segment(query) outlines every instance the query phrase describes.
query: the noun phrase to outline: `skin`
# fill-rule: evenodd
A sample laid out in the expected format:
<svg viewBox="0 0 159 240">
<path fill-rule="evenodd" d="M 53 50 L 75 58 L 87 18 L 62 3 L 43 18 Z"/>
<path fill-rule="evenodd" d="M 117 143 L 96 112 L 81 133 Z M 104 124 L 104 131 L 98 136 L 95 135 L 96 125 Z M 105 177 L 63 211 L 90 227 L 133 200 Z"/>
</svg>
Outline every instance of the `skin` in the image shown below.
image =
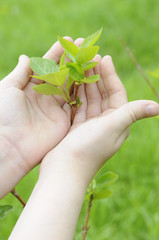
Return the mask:
<svg viewBox="0 0 159 240">
<path fill-rule="evenodd" d="M 0 182 L 3 182 L 3 186 L 1 186 L 0 197 L 1 198 L 14 188 L 17 183 L 34 167 L 42 160 L 44 156 L 60 142 L 67 133 L 70 127 L 70 123 L 68 115 L 63 107 L 64 101 L 58 97 L 41 95 L 35 92 L 32 88 L 34 85 L 39 83 L 40 81 L 29 77 L 33 74 L 29 66 L 30 59 L 27 56 L 23 55 L 19 57 L 19 61 L 15 69 L 6 77 L 0 82 L 0 161 L 1 170 L 0 175 Z M 48 58 L 54 60 L 58 63 L 63 52 L 63 49 L 57 41 L 44 56 L 44 58 Z M 70 37 L 65 37 L 69 40 L 72 41 Z"/>
<path fill-rule="evenodd" d="M 10 240 L 14 239 L 18 240 L 23 239 L 36 239 L 41 240 L 45 239 L 50 240 L 54 239 L 63 240 L 72 240 L 86 189 L 91 180 L 97 172 L 110 157 L 117 152 L 129 134 L 129 127 L 136 121 L 147 117 L 151 117 L 159 114 L 159 105 L 153 101 L 141 100 L 127 103 L 127 99 L 126 92 L 116 73 L 110 56 L 105 56 L 102 60 L 99 54 L 96 58 L 99 62 L 98 66 L 93 70 L 86 73 L 89 75 L 96 73 L 100 73 L 100 81 L 94 84 L 81 86 L 79 90 L 79 96 L 83 104 L 76 114 L 74 122 L 67 136 L 51 151 L 46 155 L 41 164 L 40 170 L 39 179 L 29 200 L 14 229 L 9 239 Z M 80 44 L 81 40 L 80 38 L 75 44 Z M 66 111 L 70 112 L 69 108 L 65 107 Z"/>
</svg>

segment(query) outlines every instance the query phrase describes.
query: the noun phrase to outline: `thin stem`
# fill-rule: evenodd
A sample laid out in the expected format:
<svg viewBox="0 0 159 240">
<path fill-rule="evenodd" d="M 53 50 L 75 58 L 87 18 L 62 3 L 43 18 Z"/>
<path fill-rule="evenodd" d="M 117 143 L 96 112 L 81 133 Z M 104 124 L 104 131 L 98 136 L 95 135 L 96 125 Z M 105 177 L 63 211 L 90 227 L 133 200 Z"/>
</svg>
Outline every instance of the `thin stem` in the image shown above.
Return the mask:
<svg viewBox="0 0 159 240">
<path fill-rule="evenodd" d="M 61 89 L 65 98 L 67 103 L 69 104 L 70 100 L 68 97 L 66 92 L 64 88 L 62 87 Z"/>
<path fill-rule="evenodd" d="M 15 187 L 11 192 L 18 200 L 23 206 L 24 208 L 26 204 L 24 201 L 20 196 L 16 190 L 15 191 Z"/>
<path fill-rule="evenodd" d="M 149 86 L 152 90 L 158 100 L 159 100 L 159 94 L 155 87 L 152 85 L 147 76 L 143 70 L 140 64 L 139 64 L 131 51 L 122 38 L 120 37 L 119 39 L 121 43 L 125 48 L 128 54 L 131 58 L 134 63 L 141 74 Z"/>
<path fill-rule="evenodd" d="M 79 86 L 78 87 L 75 83 L 74 85 L 74 97 L 73 101 L 76 101 L 76 103 L 71 106 L 71 125 L 72 125 L 74 120 L 77 107 L 77 97 Z"/>
<path fill-rule="evenodd" d="M 83 233 L 82 240 L 85 240 L 86 235 L 88 231 L 88 222 L 90 215 L 90 213 L 92 205 L 93 198 L 93 194 L 91 194 L 90 196 L 87 212 L 85 222 L 82 233 Z"/>
</svg>

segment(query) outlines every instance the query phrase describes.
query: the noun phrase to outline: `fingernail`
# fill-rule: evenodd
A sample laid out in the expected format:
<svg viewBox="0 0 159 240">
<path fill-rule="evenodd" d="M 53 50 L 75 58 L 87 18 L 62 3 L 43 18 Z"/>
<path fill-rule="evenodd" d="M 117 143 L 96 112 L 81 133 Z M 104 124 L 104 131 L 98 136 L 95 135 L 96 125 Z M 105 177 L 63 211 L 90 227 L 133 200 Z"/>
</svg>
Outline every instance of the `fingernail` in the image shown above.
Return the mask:
<svg viewBox="0 0 159 240">
<path fill-rule="evenodd" d="M 155 104 L 150 104 L 146 106 L 146 112 L 149 116 L 150 115 L 154 116 L 159 114 L 159 107 L 157 103 Z"/>
</svg>

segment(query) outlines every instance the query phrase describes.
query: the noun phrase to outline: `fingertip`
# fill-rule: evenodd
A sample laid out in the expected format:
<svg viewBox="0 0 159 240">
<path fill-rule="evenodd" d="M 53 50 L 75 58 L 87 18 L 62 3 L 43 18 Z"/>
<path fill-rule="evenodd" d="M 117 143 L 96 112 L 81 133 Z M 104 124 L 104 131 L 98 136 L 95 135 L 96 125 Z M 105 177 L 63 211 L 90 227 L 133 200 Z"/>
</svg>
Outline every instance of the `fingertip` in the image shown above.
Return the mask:
<svg viewBox="0 0 159 240">
<path fill-rule="evenodd" d="M 102 59 L 102 61 L 112 61 L 112 56 L 108 55 L 105 55 Z"/>
<path fill-rule="evenodd" d="M 153 102 L 148 103 L 145 107 L 145 111 L 147 116 L 149 117 L 153 116 L 151 117 L 159 115 L 159 104 L 155 102 L 151 101 Z"/>
<path fill-rule="evenodd" d="M 93 61 L 98 62 L 100 62 L 102 58 L 101 59 L 101 55 L 97 54 L 96 55 L 93 60 Z"/>
<path fill-rule="evenodd" d="M 80 47 L 84 40 L 84 38 L 79 38 L 77 39 L 76 39 L 74 43 L 79 47 Z"/>
<path fill-rule="evenodd" d="M 68 36 L 64 36 L 63 38 L 69 41 L 73 42 L 73 39 L 72 38 Z"/>
<path fill-rule="evenodd" d="M 18 62 L 22 62 L 23 61 L 24 62 L 25 61 L 29 62 L 27 61 L 30 61 L 30 58 L 26 55 L 23 54 L 19 56 Z"/>
</svg>

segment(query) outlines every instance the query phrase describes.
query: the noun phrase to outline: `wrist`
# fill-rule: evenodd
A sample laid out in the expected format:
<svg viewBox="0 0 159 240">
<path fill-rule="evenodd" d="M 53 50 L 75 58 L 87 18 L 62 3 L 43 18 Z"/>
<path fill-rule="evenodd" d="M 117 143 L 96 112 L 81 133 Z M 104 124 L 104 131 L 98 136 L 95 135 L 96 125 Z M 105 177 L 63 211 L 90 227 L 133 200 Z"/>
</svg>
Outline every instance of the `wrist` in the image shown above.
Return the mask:
<svg viewBox="0 0 159 240">
<path fill-rule="evenodd" d="M 0 169 L 1 167 L 0 176 L 0 180 L 1 184 L 3 181 L 3 185 L 1 185 L 0 198 L 4 197 L 7 193 L 11 191 L 22 178 L 27 172 L 23 165 L 22 164 L 21 157 L 16 148 L 10 144 L 9 140 L 8 140 L 0 135 Z"/>
<path fill-rule="evenodd" d="M 34 236 L 34 239 L 49 239 L 47 240 L 56 239 L 65 240 L 69 239 L 73 239 L 73 237 L 79 215 L 87 186 L 86 182 L 83 180 L 80 172 L 76 172 L 76 170 L 72 163 L 67 161 L 70 156 L 68 157 L 55 153 L 55 156 L 52 150 L 43 160 L 40 170 L 39 178 L 30 198 L 22 214 L 19 219 L 10 239 L 33 239 L 32 236 Z"/>
<path fill-rule="evenodd" d="M 64 148 L 63 146 L 58 145 L 55 149 L 49 152 L 42 161 L 40 168 L 39 176 L 40 180 L 42 178 L 47 178 L 48 176 L 52 176 L 53 171 L 54 172 L 58 172 L 59 174 L 63 174 L 63 176 L 65 176 L 69 175 L 76 183 L 80 184 L 82 188 L 83 188 L 85 192 L 87 188 L 92 179 L 96 173 L 96 168 L 92 165 L 90 160 L 90 164 L 87 158 L 86 160 L 85 157 L 78 153 Z"/>
</svg>

